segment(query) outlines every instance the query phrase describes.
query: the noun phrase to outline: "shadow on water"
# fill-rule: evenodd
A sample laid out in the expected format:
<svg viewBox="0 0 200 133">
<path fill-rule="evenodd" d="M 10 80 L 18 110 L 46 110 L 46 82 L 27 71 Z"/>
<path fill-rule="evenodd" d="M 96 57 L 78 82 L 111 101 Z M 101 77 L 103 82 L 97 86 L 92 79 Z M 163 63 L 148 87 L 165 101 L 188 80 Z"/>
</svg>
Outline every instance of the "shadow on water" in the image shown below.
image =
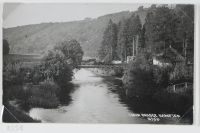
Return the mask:
<svg viewBox="0 0 200 133">
<path fill-rule="evenodd" d="M 149 114 L 179 114 L 184 117 L 185 121 L 186 119 L 188 123 L 192 123 L 193 119 L 192 120 L 193 116 L 192 110 L 187 111 L 189 110 L 184 109 L 180 111 L 178 111 L 174 108 L 170 106 L 164 105 L 166 104 L 161 103 L 155 99 L 151 97 L 142 98 L 132 97 L 128 97 L 125 92 L 125 89 L 123 88 L 123 84 L 121 80 L 111 77 L 104 77 L 104 82 L 108 84 L 109 85 L 108 90 L 109 88 L 110 93 L 114 93 L 118 95 L 119 97 L 119 101 L 120 103 L 125 105 L 131 112 L 142 114 L 140 113 Z"/>
<path fill-rule="evenodd" d="M 79 85 L 71 83 L 70 81 L 69 83 L 66 83 L 60 84 L 59 83 L 60 89 L 58 93 L 58 97 L 61 105 L 64 106 L 62 105 L 68 106 L 72 101 L 71 93 L 73 93 L 79 86 Z"/>
<path fill-rule="evenodd" d="M 71 83 L 72 82 L 67 82 L 69 83 L 61 83 L 59 84 L 59 88 L 60 89 L 56 90 L 56 97 L 57 97 L 59 102 L 59 106 L 68 106 L 72 101 L 71 93 L 73 93 L 79 86 L 79 85 Z M 28 100 L 19 100 L 17 104 L 18 104 L 18 108 L 21 110 L 26 111 L 24 112 L 29 112 L 31 108 L 34 108 L 27 103 L 25 102 Z M 46 108 L 44 105 L 42 108 Z M 28 97 L 30 97 L 29 95 Z M 56 106 L 55 108 L 57 108 Z"/>
</svg>

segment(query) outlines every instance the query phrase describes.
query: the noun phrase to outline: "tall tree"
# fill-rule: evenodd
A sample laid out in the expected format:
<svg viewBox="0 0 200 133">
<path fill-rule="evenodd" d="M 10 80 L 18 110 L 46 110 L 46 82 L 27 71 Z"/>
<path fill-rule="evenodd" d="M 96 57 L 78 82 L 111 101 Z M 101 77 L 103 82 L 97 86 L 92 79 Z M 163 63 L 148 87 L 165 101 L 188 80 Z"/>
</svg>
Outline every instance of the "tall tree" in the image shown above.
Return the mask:
<svg viewBox="0 0 200 133">
<path fill-rule="evenodd" d="M 128 40 L 127 42 L 128 32 L 128 22 L 127 20 L 123 18 L 119 23 L 118 26 L 118 34 L 117 49 L 118 55 L 121 60 L 121 61 L 125 61 L 127 56 L 127 44 Z"/>
<path fill-rule="evenodd" d="M 181 42 L 179 48 L 181 48 L 183 56 L 189 60 L 193 61 L 194 42 L 194 6 L 192 5 L 177 5 L 174 10 L 177 16 L 178 16 L 179 22 L 177 27 L 176 36 L 176 40 L 177 42 Z"/>
<path fill-rule="evenodd" d="M 145 19 L 145 23 L 143 27 L 145 29 L 145 33 L 144 37 L 145 35 L 145 40 L 146 48 L 152 51 L 153 44 L 155 36 L 154 29 L 152 28 L 154 28 L 153 24 L 154 26 L 154 21 L 153 17 L 154 15 L 152 11 L 150 12 L 148 12 L 146 17 Z"/>
<path fill-rule="evenodd" d="M 159 52 L 163 51 L 170 45 L 175 45 L 176 29 L 178 21 L 177 17 L 174 13 L 172 9 L 170 9 L 165 5 L 163 6 L 157 7 L 152 11 L 150 11 L 147 15 L 145 22 L 145 37 L 146 43 L 152 52 L 156 53 Z"/>
<path fill-rule="evenodd" d="M 55 46 L 54 50 L 58 50 L 62 52 L 65 56 L 66 60 L 67 60 L 69 65 L 73 66 L 75 68 L 80 64 L 81 64 L 82 59 L 83 55 L 83 52 L 81 47 L 78 41 L 74 40 L 69 40 L 71 41 L 64 41 L 60 43 L 59 43 Z"/>
<path fill-rule="evenodd" d="M 107 27 L 104 32 L 103 36 L 103 40 L 101 44 L 101 46 L 99 50 L 99 56 L 100 60 L 104 60 L 106 62 L 110 62 L 116 58 L 116 54 L 117 40 L 117 25 L 110 20 Z"/>
<path fill-rule="evenodd" d="M 127 42 L 127 56 L 132 56 L 133 54 L 133 49 L 132 51 L 133 47 L 133 37 L 137 36 L 135 35 L 140 35 L 142 25 L 140 19 L 138 15 L 134 16 L 136 15 L 134 14 L 127 20 L 128 22 L 128 27 Z"/>
<path fill-rule="evenodd" d="M 10 48 L 9 49 L 9 44 L 7 40 L 3 39 L 3 55 L 5 55 L 9 54 Z"/>
</svg>

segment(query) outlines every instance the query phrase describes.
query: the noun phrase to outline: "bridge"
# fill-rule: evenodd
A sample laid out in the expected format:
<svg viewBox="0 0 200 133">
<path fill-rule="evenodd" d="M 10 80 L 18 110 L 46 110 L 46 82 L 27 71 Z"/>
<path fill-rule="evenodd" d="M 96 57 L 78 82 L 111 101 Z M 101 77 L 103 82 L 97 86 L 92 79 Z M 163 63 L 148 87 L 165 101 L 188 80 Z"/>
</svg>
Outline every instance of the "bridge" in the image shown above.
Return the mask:
<svg viewBox="0 0 200 133">
<path fill-rule="evenodd" d="M 125 64 L 106 64 L 102 65 L 103 64 L 99 65 L 80 65 L 77 67 L 82 68 L 117 68 L 124 67 L 127 65 Z"/>
</svg>

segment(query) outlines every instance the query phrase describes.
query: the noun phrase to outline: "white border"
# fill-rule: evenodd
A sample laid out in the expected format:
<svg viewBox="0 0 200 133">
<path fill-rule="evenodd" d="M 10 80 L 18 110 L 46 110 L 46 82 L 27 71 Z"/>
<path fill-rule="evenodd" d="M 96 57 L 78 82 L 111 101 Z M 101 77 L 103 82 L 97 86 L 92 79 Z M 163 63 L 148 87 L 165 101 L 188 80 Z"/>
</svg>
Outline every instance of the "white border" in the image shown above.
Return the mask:
<svg viewBox="0 0 200 133">
<path fill-rule="evenodd" d="M 190 132 L 195 132 L 200 131 L 199 125 L 200 123 L 200 111 L 199 113 L 200 107 L 200 102 L 199 95 L 200 97 L 199 84 L 199 74 L 200 76 L 199 65 L 200 56 L 199 51 L 200 51 L 199 42 L 199 33 L 200 29 L 199 25 L 200 19 L 199 14 L 200 16 L 200 0 L 144 0 L 108 0 L 55 0 L 0 0 L 0 11 L 1 17 L 0 22 L 2 26 L 2 2 L 13 2 L 18 3 L 16 2 L 35 3 L 42 3 L 46 2 L 51 3 L 55 3 L 59 2 L 64 3 L 114 3 L 112 2 L 121 3 L 153 3 L 160 4 L 164 3 L 181 4 L 195 4 L 195 36 L 195 47 L 194 54 L 195 54 L 194 58 L 195 62 L 194 67 L 194 118 L 194 125 L 192 126 L 162 125 L 149 125 L 141 124 L 143 125 L 133 124 L 41 124 L 43 123 L 37 124 L 9 124 L 1 123 L 0 126 L 0 132 L 21 132 L 28 133 L 26 132 L 34 133 L 37 131 L 46 132 L 50 133 L 63 131 L 66 132 L 74 132 L 72 131 L 79 132 L 100 132 L 98 133 L 107 132 L 112 133 L 131 132 L 129 133 L 138 132 L 151 132 L 154 128 L 154 132 Z M 2 50 L 0 47 L 0 62 L 1 66 L 0 68 L 2 68 Z M 2 89 L 2 69 L 0 69 L 0 85 Z M 2 29 L 0 26 L 0 40 L 2 40 Z M 2 90 L 1 88 L 0 93 L 1 97 L 2 95 Z M 2 97 L 1 99 L 0 97 L 0 102 L 2 101 Z"/>
<path fill-rule="evenodd" d="M 200 73 L 199 68 L 200 68 L 199 63 L 199 59 L 200 55 L 199 50 L 200 50 L 199 43 L 199 33 L 200 29 L 199 26 L 200 16 L 199 18 L 200 14 L 199 12 L 200 10 L 200 6 L 198 5 L 196 5 L 195 12 L 195 32 L 194 37 L 195 35 L 194 45 L 195 43 L 194 50 L 194 63 L 195 61 L 194 68 L 194 124 L 199 126 L 200 122 L 200 113 L 199 115 L 200 111 L 199 112 L 200 108 L 200 100 L 199 96 L 200 93 L 199 86 L 200 88 L 199 83 L 199 79 L 200 81 L 199 76 Z"/>
</svg>

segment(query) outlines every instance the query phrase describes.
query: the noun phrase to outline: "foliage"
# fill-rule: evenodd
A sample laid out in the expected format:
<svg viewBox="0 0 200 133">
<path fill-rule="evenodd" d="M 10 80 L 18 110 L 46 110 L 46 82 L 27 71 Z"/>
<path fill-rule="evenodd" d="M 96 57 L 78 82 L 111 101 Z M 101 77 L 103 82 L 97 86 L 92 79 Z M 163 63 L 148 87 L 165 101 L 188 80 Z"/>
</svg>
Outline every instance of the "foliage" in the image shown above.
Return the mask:
<svg viewBox="0 0 200 133">
<path fill-rule="evenodd" d="M 154 10 L 150 10 L 147 14 L 145 21 L 144 27 L 145 29 L 145 41 L 146 47 L 150 49 L 153 53 L 158 53 L 162 52 L 168 47 L 171 45 L 173 48 L 177 49 L 180 53 L 186 57 L 187 56 L 192 56 L 193 58 L 192 52 L 193 54 L 193 49 L 194 41 L 193 43 L 194 37 L 194 6 L 190 5 L 178 5 L 174 8 L 171 9 L 167 6 L 165 5 L 157 7 L 154 7 Z"/>
<path fill-rule="evenodd" d="M 170 74 L 170 78 L 171 82 L 178 81 L 180 81 L 183 80 L 181 81 L 193 79 L 193 71 L 189 70 L 192 69 L 185 64 L 186 63 L 179 63 L 177 64 L 176 64 L 173 70 Z"/>
<path fill-rule="evenodd" d="M 127 39 L 127 55 L 125 56 L 132 56 L 133 54 L 132 50 L 133 48 L 133 37 L 137 35 L 140 35 L 142 26 L 140 19 L 138 15 L 134 15 L 134 14 L 128 19 L 127 20 L 128 27 L 127 32 L 128 32 L 126 37 Z"/>
<path fill-rule="evenodd" d="M 121 60 L 122 61 L 126 60 L 127 50 L 127 38 L 126 38 L 128 34 L 127 31 L 128 31 L 128 27 L 127 20 L 123 19 L 119 22 L 118 27 L 118 35 L 117 46 L 117 50 L 118 56 Z"/>
<path fill-rule="evenodd" d="M 148 96 L 154 93 L 156 88 L 156 84 L 154 80 L 153 81 L 154 77 L 153 72 L 153 67 L 149 57 L 149 53 L 144 53 L 137 56 L 136 60 L 128 64 L 128 67 L 123 78 L 123 81 L 126 89 L 128 89 L 128 91 L 130 94 L 131 95 L 143 97 L 144 96 Z"/>
<path fill-rule="evenodd" d="M 9 44 L 7 40 L 3 39 L 3 55 L 5 55 L 9 54 L 10 48 L 9 49 Z"/>
<path fill-rule="evenodd" d="M 47 55 L 44 57 L 44 61 L 42 67 L 45 79 L 49 80 L 53 80 L 57 82 L 57 83 L 70 81 L 72 79 L 72 75 L 73 75 L 71 66 L 68 63 L 68 61 L 66 57 L 61 51 L 57 50 L 53 51 L 49 51 Z"/>
<path fill-rule="evenodd" d="M 45 80 L 45 78 L 43 74 L 43 70 L 41 68 L 43 67 L 40 65 L 36 65 L 38 66 L 34 66 L 34 67 L 31 71 L 30 76 L 31 80 L 30 81 L 35 85 L 37 85 L 41 82 Z"/>
<path fill-rule="evenodd" d="M 125 20 L 124 18 L 122 21 L 121 20 L 118 26 L 119 27 L 118 34 L 118 38 L 117 47 L 118 55 L 120 55 L 120 59 L 123 61 L 127 59 L 126 58 L 127 56 L 131 56 L 134 54 L 132 53 L 133 45 L 132 47 L 133 41 L 133 37 L 137 35 L 140 35 L 141 31 L 141 27 L 142 27 L 140 19 L 138 15 L 136 17 L 134 14 L 129 18 Z"/>
<path fill-rule="evenodd" d="M 22 63 L 18 61 L 13 61 L 8 63 L 4 63 L 3 68 L 3 82 L 5 86 L 8 85 L 22 84 L 24 82 L 25 78 L 25 70 L 24 68 L 23 70 Z"/>
<path fill-rule="evenodd" d="M 47 82 L 43 82 L 39 85 L 35 86 L 29 86 L 29 92 L 28 90 L 29 96 L 27 102 L 28 105 L 33 107 L 37 107 L 52 108 L 57 107 L 59 105 L 59 101 L 57 97 L 57 95 L 60 89 L 54 82 L 48 81 L 49 82 L 45 81 Z"/>
<path fill-rule="evenodd" d="M 83 55 L 83 52 L 81 47 L 78 41 L 74 40 L 69 40 L 71 41 L 64 41 L 60 43 L 57 44 L 54 48 L 55 51 L 57 51 L 57 54 L 63 57 L 60 58 L 65 58 L 65 59 L 69 65 L 70 65 L 74 68 L 77 68 L 81 63 Z M 58 53 L 58 51 L 62 52 L 63 53 Z"/>
<path fill-rule="evenodd" d="M 132 56 L 132 49 L 133 37 L 137 35 L 140 35 L 142 25 L 140 19 L 138 15 L 137 16 L 133 14 L 130 18 L 121 20 L 118 25 L 117 25 L 110 20 L 106 29 L 105 30 L 102 43 L 100 48 L 99 51 L 99 56 L 102 61 L 104 59 L 109 57 L 108 62 L 110 62 L 113 60 L 121 59 L 122 61 L 126 60 L 127 55 L 128 56 Z"/>
<path fill-rule="evenodd" d="M 169 85 L 170 81 L 170 74 L 172 70 L 170 70 L 172 69 L 168 67 L 164 67 L 154 66 L 153 72 L 154 76 L 154 80 L 156 84 L 157 88 L 161 89 L 159 90 L 164 89 Z"/>
<path fill-rule="evenodd" d="M 99 56 L 100 60 L 105 60 L 106 62 L 110 62 L 115 59 L 117 58 L 116 48 L 117 42 L 117 25 L 110 20 L 107 27 L 104 32 L 102 44 L 101 42 L 101 46 L 99 50 Z"/>
</svg>

